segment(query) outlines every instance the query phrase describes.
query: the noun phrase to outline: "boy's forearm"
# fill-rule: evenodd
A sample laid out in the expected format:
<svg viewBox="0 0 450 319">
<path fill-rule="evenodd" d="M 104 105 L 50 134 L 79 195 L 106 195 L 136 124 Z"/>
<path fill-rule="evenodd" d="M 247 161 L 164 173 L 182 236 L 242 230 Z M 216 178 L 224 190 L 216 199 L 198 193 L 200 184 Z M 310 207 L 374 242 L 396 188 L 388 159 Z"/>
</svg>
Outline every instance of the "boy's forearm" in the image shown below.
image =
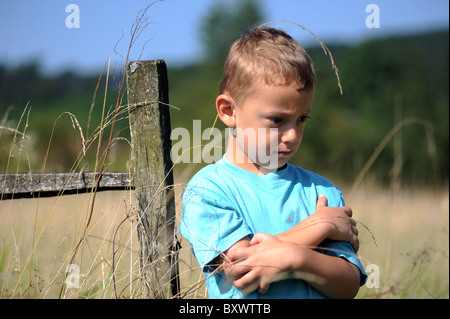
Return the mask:
<svg viewBox="0 0 450 319">
<path fill-rule="evenodd" d="M 294 243 L 308 248 L 318 247 L 323 240 L 328 239 L 339 241 L 346 241 L 350 243 L 355 251 L 358 252 L 359 246 L 358 231 L 356 227 L 356 221 L 351 218 L 352 212 L 350 208 L 346 207 L 321 207 L 316 210 L 316 212 L 296 225 L 292 228 L 275 236 L 280 240 Z"/>
<path fill-rule="evenodd" d="M 360 271 L 355 265 L 342 258 L 330 256 L 301 247 L 299 247 L 300 252 L 297 256 L 296 260 L 293 262 L 292 269 L 296 278 L 304 279 L 313 287 L 325 296 L 329 298 L 337 298 L 341 299 L 348 298 L 354 298 L 359 290 L 360 276 Z"/>
<path fill-rule="evenodd" d="M 295 243 L 302 246 L 311 248 L 319 246 L 320 243 L 327 238 L 328 232 L 327 224 L 322 224 L 306 225 L 302 223 L 297 224 L 297 225 L 285 232 L 275 235 L 278 239 Z"/>
<path fill-rule="evenodd" d="M 226 252 L 226 256 L 236 262 L 230 263 L 224 263 L 225 273 L 233 282 L 236 287 L 248 292 L 258 289 L 265 292 L 271 283 L 283 279 L 292 278 L 304 280 L 323 295 L 329 298 L 353 298 L 359 290 L 360 272 L 356 266 L 342 258 L 329 256 L 290 242 L 281 241 L 274 236 L 257 232 L 247 248 L 247 239 L 241 240 L 237 245 Z"/>
</svg>

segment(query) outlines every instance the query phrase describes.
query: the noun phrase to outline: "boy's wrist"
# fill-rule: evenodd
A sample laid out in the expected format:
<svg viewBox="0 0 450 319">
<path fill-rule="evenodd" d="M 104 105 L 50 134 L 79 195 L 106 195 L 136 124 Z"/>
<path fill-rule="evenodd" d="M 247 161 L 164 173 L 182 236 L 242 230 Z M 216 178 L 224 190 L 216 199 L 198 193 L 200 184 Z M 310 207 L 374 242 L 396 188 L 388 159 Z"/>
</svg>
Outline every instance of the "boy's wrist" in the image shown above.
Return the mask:
<svg viewBox="0 0 450 319">
<path fill-rule="evenodd" d="M 292 242 L 305 247 L 312 248 L 319 245 L 322 241 L 326 239 L 331 235 L 332 229 L 332 225 L 328 222 L 321 220 L 311 220 L 306 222 L 305 221 L 301 222 L 291 229 L 283 233 L 276 235 L 277 238 L 284 241 Z"/>
<path fill-rule="evenodd" d="M 295 245 L 293 253 L 291 255 L 292 257 L 288 266 L 287 269 L 293 273 L 300 271 L 304 268 L 304 265 L 306 257 L 305 251 L 310 249 L 303 247 L 299 245 Z"/>
<path fill-rule="evenodd" d="M 319 244 L 324 240 L 330 237 L 330 236 L 332 232 L 333 225 L 328 221 L 327 220 L 323 220 L 319 222 L 317 226 L 318 232 L 319 233 L 318 238 L 320 238 L 320 242 L 317 244 Z"/>
</svg>

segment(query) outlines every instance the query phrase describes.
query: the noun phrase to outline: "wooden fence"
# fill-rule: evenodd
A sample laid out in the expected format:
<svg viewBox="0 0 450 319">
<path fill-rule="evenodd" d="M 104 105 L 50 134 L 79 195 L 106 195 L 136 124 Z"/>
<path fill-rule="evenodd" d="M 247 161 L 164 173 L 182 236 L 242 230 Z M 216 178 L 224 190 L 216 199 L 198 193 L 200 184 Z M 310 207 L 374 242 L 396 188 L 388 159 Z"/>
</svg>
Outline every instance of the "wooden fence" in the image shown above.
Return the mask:
<svg viewBox="0 0 450 319">
<path fill-rule="evenodd" d="M 0 194 L 2 199 L 14 199 L 18 198 L 56 196 L 81 192 L 91 189 L 97 191 L 134 189 L 137 202 L 137 229 L 139 244 L 139 256 L 144 298 L 178 298 L 180 290 L 178 263 L 178 242 L 175 230 L 175 212 L 171 152 L 167 70 L 165 62 L 159 59 L 151 61 L 136 61 L 128 63 L 126 72 L 130 131 L 131 135 L 131 151 L 133 174 L 119 172 L 59 173 L 36 173 L 0 174 Z"/>
</svg>

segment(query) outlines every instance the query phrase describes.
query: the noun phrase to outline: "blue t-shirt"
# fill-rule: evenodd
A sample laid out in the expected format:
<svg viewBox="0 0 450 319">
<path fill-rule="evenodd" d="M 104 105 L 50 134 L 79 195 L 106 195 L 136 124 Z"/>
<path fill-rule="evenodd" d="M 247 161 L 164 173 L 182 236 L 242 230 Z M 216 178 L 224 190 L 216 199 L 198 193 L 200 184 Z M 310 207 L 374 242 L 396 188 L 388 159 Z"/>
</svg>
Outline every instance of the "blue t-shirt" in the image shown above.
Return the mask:
<svg viewBox="0 0 450 319">
<path fill-rule="evenodd" d="M 326 298 L 301 279 L 289 279 L 272 283 L 265 295 L 255 292 L 244 295 L 239 289 L 235 288 L 222 272 L 212 275 L 214 267 L 211 262 L 221 253 L 228 249 L 241 239 L 247 236 L 251 238 L 255 233 L 260 232 L 276 235 L 290 229 L 315 212 L 318 196 L 324 193 L 330 207 L 340 207 L 345 205 L 341 191 L 325 178 L 296 166 L 289 164 L 282 170 L 264 175 L 258 175 L 240 168 L 229 162 L 224 155 L 221 160 L 202 169 L 190 180 L 183 194 L 182 217 L 179 230 L 183 237 L 189 241 L 194 254 L 207 279 L 206 284 L 210 298 Z M 365 283 L 366 275 L 358 257 L 349 243 L 326 240 L 319 245 L 328 249 L 319 251 L 325 254 L 344 258 L 358 267 L 361 272 L 361 285 Z"/>
</svg>

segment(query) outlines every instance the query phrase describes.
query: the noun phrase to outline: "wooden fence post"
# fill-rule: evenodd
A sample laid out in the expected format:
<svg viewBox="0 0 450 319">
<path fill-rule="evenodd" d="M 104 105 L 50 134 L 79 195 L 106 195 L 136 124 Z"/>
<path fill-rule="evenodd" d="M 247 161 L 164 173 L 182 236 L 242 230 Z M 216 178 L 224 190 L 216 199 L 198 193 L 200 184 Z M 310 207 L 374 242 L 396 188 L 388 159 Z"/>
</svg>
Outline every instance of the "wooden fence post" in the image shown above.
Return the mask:
<svg viewBox="0 0 450 319">
<path fill-rule="evenodd" d="M 130 62 L 127 67 L 127 86 L 130 129 L 132 145 L 132 162 L 134 170 L 134 183 L 137 202 L 138 235 L 140 250 L 140 266 L 145 298 L 166 298 L 177 297 L 179 290 L 178 265 L 178 243 L 175 233 L 175 211 L 173 187 L 172 162 L 170 156 L 171 147 L 170 134 L 170 120 L 168 100 L 168 89 L 167 70 L 165 62 L 161 60 L 141 61 Z"/>
</svg>

